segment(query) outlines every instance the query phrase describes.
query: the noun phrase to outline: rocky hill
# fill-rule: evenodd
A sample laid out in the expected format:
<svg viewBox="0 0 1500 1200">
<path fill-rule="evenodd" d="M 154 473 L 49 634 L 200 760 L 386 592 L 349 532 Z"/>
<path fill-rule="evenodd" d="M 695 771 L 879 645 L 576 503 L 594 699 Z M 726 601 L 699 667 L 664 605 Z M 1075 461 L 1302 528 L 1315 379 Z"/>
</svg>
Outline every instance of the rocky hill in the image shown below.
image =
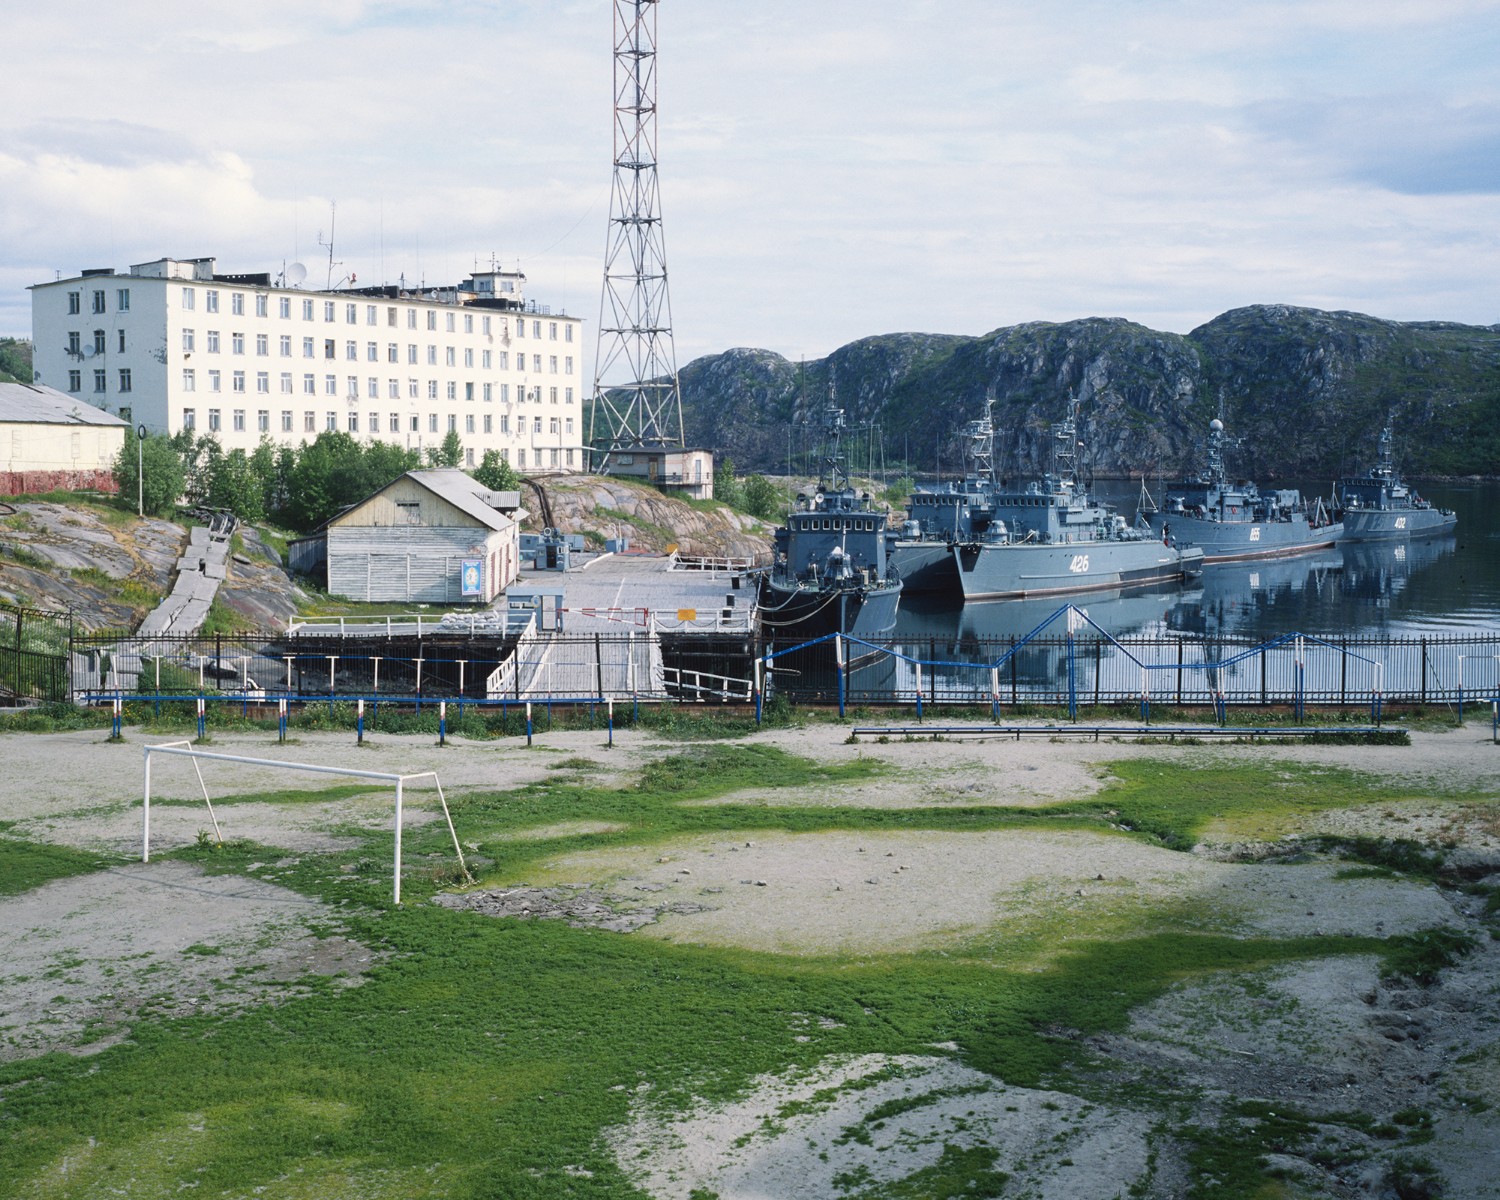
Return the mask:
<svg viewBox="0 0 1500 1200">
<path fill-rule="evenodd" d="M 982 411 L 987 393 L 997 397 L 998 463 L 1007 472 L 1038 469 L 1049 450 L 1048 424 L 1061 416 L 1070 393 L 1083 401 L 1083 465 L 1102 477 L 1175 471 L 1198 463 L 1206 423 L 1222 409 L 1232 435 L 1243 439 L 1232 460 L 1235 469 L 1264 478 L 1345 473 L 1369 462 L 1382 421 L 1396 418 L 1400 459 L 1409 474 L 1500 474 L 1500 326 L 1392 322 L 1360 314 L 1268 305 L 1232 310 L 1185 335 L 1160 332 L 1116 317 L 1022 324 L 977 337 L 897 334 L 861 339 L 823 359 L 795 364 L 767 350 L 735 349 L 696 360 L 680 371 L 689 443 L 712 446 L 730 456 L 741 470 L 783 470 L 790 450 L 788 430 L 833 396 L 852 421 L 877 426 L 887 464 L 908 454 L 916 470 L 951 469 L 958 460 L 957 431 Z"/>
<path fill-rule="evenodd" d="M 768 555 L 770 527 L 763 522 L 720 505 L 687 501 L 664 494 L 653 488 L 615 478 L 595 477 L 554 477 L 537 481 L 546 494 L 553 524 L 564 531 L 583 534 L 594 547 L 601 547 L 606 539 L 628 538 L 633 548 L 659 550 L 675 544 L 682 554 L 744 558 L 764 558 Z M 541 513 L 533 512 L 527 528 L 541 527 Z"/>
</svg>

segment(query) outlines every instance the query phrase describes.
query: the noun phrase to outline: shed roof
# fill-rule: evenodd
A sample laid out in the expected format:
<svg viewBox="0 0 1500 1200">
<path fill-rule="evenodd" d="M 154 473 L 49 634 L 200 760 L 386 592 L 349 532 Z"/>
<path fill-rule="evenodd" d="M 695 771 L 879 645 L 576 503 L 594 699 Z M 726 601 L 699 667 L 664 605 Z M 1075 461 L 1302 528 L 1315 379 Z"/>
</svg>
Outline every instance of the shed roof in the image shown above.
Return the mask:
<svg viewBox="0 0 1500 1200">
<path fill-rule="evenodd" d="M 0 382 L 0 422 L 14 423 L 82 425 L 109 427 L 128 427 L 128 423 L 118 417 L 72 396 L 42 385 Z"/>
</svg>

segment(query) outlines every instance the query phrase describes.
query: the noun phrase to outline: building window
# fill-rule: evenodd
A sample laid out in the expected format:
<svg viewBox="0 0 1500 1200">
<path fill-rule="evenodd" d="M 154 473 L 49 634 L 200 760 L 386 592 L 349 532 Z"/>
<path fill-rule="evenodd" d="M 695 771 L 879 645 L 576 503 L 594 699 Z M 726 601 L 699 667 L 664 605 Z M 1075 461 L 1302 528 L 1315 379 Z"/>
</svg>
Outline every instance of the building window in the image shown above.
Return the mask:
<svg viewBox="0 0 1500 1200">
<path fill-rule="evenodd" d="M 519 338 L 524 338 L 526 334 L 525 320 L 519 318 L 516 322 L 516 336 Z"/>
<path fill-rule="evenodd" d="M 556 322 L 549 322 L 549 340 L 556 341 L 557 337 L 558 326 Z"/>
<path fill-rule="evenodd" d="M 387 323 L 388 327 L 397 327 L 398 323 L 398 309 L 394 306 L 387 307 Z"/>
<path fill-rule="evenodd" d="M 244 316 L 244 298 L 243 293 L 234 292 L 230 294 L 231 304 L 231 315 Z"/>
<path fill-rule="evenodd" d="M 121 393 L 130 393 L 132 390 L 132 370 L 129 368 L 120 368 L 118 374 L 118 391 Z"/>
<path fill-rule="evenodd" d="M 389 413 L 388 431 L 395 434 L 400 433 L 400 419 L 398 413 Z"/>
<path fill-rule="evenodd" d="M 451 401 L 457 400 L 456 381 L 448 381 L 446 385 L 446 398 Z"/>
<path fill-rule="evenodd" d="M 325 431 L 332 432 L 337 432 L 337 418 L 335 412 L 330 411 L 325 413 Z"/>
<path fill-rule="evenodd" d="M 245 341 L 243 333 L 234 332 L 231 336 L 232 353 L 236 355 L 243 355 L 245 352 Z"/>
<path fill-rule="evenodd" d="M 426 328 L 431 331 L 437 330 L 437 315 L 435 310 L 429 310 L 426 314 Z"/>
<path fill-rule="evenodd" d="M 268 316 L 268 296 L 262 293 L 258 293 L 255 297 L 255 315 L 258 317 L 264 317 Z"/>
<path fill-rule="evenodd" d="M 357 342 L 353 341 L 346 341 L 346 361 L 358 361 L 358 349 Z"/>
<path fill-rule="evenodd" d="M 213 288 L 205 291 L 205 308 L 207 312 L 215 313 L 219 311 L 219 292 Z"/>
<path fill-rule="evenodd" d="M 525 448 L 519 448 L 517 451 L 517 466 L 523 469 L 526 465 L 527 452 Z"/>
<path fill-rule="evenodd" d="M 68 348 L 67 352 L 70 356 L 77 357 L 82 357 L 81 340 L 81 333 L 76 330 L 68 332 Z"/>
<path fill-rule="evenodd" d="M 346 379 L 347 386 L 346 395 L 348 399 L 357 399 L 359 396 L 359 382 L 357 377 L 349 375 Z"/>
<path fill-rule="evenodd" d="M 559 419 L 555 417 L 550 419 L 549 426 L 549 432 L 554 435 L 559 433 Z"/>
<path fill-rule="evenodd" d="M 181 307 L 187 311 L 192 311 L 195 307 L 195 289 L 188 287 L 182 288 L 181 301 Z"/>
<path fill-rule="evenodd" d="M 316 356 L 316 346 L 315 339 L 310 337 L 304 337 L 302 342 L 303 356 L 309 358 Z"/>
<path fill-rule="evenodd" d="M 303 393 L 309 395 L 316 394 L 315 377 L 313 374 L 303 374 Z"/>
<path fill-rule="evenodd" d="M 314 301 L 310 299 L 304 299 L 302 302 L 302 319 L 309 321 L 314 320 Z"/>
<path fill-rule="evenodd" d="M 232 373 L 232 390 L 236 393 L 245 393 L 246 377 L 245 372 L 241 370 L 237 370 Z"/>
<path fill-rule="evenodd" d="M 550 466 L 555 467 L 559 466 L 559 450 L 556 448 L 549 448 L 549 460 Z"/>
<path fill-rule="evenodd" d="M 291 301 L 289 297 L 278 297 L 278 313 L 280 318 L 285 319 L 290 319 L 291 313 Z"/>
<path fill-rule="evenodd" d="M 541 322 L 535 319 L 532 323 L 532 336 L 537 339 L 541 339 Z"/>
<path fill-rule="evenodd" d="M 358 413 L 354 411 L 350 411 L 347 415 L 347 422 L 348 432 L 355 433 L 359 432 L 359 417 Z"/>
<path fill-rule="evenodd" d="M 289 410 L 282 410 L 281 415 L 281 431 L 285 433 L 291 433 L 293 430 L 293 413 Z"/>
<path fill-rule="evenodd" d="M 466 414 L 465 419 L 465 432 L 469 434 L 475 433 L 475 418 L 473 414 Z"/>
<path fill-rule="evenodd" d="M 186 392 L 191 392 L 195 391 L 195 371 L 191 368 L 184 368 L 182 378 L 182 390 Z"/>
<path fill-rule="evenodd" d="M 221 390 L 221 372 L 216 369 L 210 369 L 207 373 L 209 391 L 216 393 Z"/>
<path fill-rule="evenodd" d="M 369 304 L 366 308 L 366 324 L 373 326 L 378 324 L 377 307 Z"/>
<path fill-rule="evenodd" d="M 324 359 L 331 360 L 336 358 L 336 341 L 333 339 L 324 339 Z"/>
<path fill-rule="evenodd" d="M 366 349 L 366 359 L 370 362 L 379 362 L 379 352 L 378 343 L 374 342 L 368 342 Z"/>
<path fill-rule="evenodd" d="M 465 348 L 464 353 L 464 367 L 472 369 L 474 363 L 474 356 L 472 348 Z"/>
<path fill-rule="evenodd" d="M 102 314 L 106 311 L 105 302 L 105 292 L 102 290 L 95 290 L 92 294 L 92 312 L 96 314 Z"/>
<path fill-rule="evenodd" d="M 407 329 L 414 329 L 418 328 L 417 314 L 417 310 L 413 309 L 407 310 Z"/>
<path fill-rule="evenodd" d="M 431 400 L 436 400 L 438 396 L 438 381 L 434 380 L 428 380 L 427 397 Z"/>
<path fill-rule="evenodd" d="M 122 328 L 117 331 L 117 350 L 122 353 L 126 350 L 126 330 Z"/>
<path fill-rule="evenodd" d="M 218 353 L 220 350 L 220 336 L 218 331 L 211 330 L 206 332 L 206 351 L 210 353 Z"/>
<path fill-rule="evenodd" d="M 281 357 L 290 357 L 292 354 L 292 339 L 290 335 L 281 335 L 279 341 L 279 352 Z"/>
<path fill-rule="evenodd" d="M 337 389 L 337 377 L 331 374 L 324 377 L 325 391 L 325 395 L 335 396 L 338 394 Z"/>
<path fill-rule="evenodd" d="M 538 434 L 542 433 L 542 418 L 539 416 L 534 417 L 533 429 L 533 433 Z"/>
<path fill-rule="evenodd" d="M 399 345 L 396 343 L 389 343 L 387 347 L 387 361 L 390 363 L 399 363 Z"/>
<path fill-rule="evenodd" d="M 464 333 L 473 334 L 473 315 L 465 313 L 464 316 Z"/>
<path fill-rule="evenodd" d="M 419 362 L 418 355 L 418 348 L 416 344 L 408 344 L 407 361 L 409 365 L 415 365 Z"/>
<path fill-rule="evenodd" d="M 127 288 L 117 289 L 117 311 L 122 312 L 126 312 L 130 311 L 130 290 Z"/>
<path fill-rule="evenodd" d="M 215 408 L 211 408 L 208 413 L 209 421 L 209 432 L 218 432 L 221 427 L 221 414 L 219 409 Z"/>
<path fill-rule="evenodd" d="M 312 433 L 316 431 L 316 422 L 315 413 L 311 411 L 304 411 L 304 432 Z"/>
<path fill-rule="evenodd" d="M 573 448 L 568 448 L 566 451 L 566 463 L 568 467 L 572 467 L 575 465 Z"/>
<path fill-rule="evenodd" d="M 369 377 L 367 381 L 367 397 L 373 399 L 379 397 L 379 386 L 378 379 L 374 377 Z"/>
<path fill-rule="evenodd" d="M 269 356 L 269 344 L 268 335 L 259 333 L 256 337 L 256 352 L 257 356 Z"/>
<path fill-rule="evenodd" d="M 447 431 L 453 433 L 457 433 L 457 418 L 456 414 L 449 414 L 447 420 Z"/>
<path fill-rule="evenodd" d="M 196 421 L 195 410 L 191 408 L 184 408 L 182 416 L 182 427 L 186 430 L 193 431 L 196 426 Z"/>
<path fill-rule="evenodd" d="M 257 393 L 262 394 L 268 394 L 270 391 L 269 381 L 270 377 L 268 372 L 257 372 Z"/>
<path fill-rule="evenodd" d="M 351 324 L 356 324 L 358 319 L 358 305 L 351 303 L 346 304 L 346 323 Z"/>
<path fill-rule="evenodd" d="M 558 389 L 555 387 L 549 387 L 549 402 L 555 405 L 558 401 Z"/>
<path fill-rule="evenodd" d="M 565 341 L 571 343 L 573 340 L 573 327 L 571 324 L 565 327 Z"/>
<path fill-rule="evenodd" d="M 258 410 L 257 417 L 257 428 L 259 433 L 268 433 L 270 426 L 270 417 L 269 410 Z"/>
<path fill-rule="evenodd" d="M 572 418 L 566 418 L 564 425 L 564 432 L 569 435 L 573 434 L 574 430 L 574 423 Z"/>
<path fill-rule="evenodd" d="M 408 378 L 408 398 L 415 400 L 419 398 L 419 380 L 412 378 Z"/>
<path fill-rule="evenodd" d="M 68 371 L 69 379 L 69 391 L 73 393 L 77 393 L 81 391 L 81 381 L 82 371 L 77 369 Z"/>
<path fill-rule="evenodd" d="M 498 361 L 499 369 L 504 370 L 509 370 L 509 354 L 505 350 L 498 353 Z"/>
<path fill-rule="evenodd" d="M 574 403 L 574 390 L 571 386 L 565 389 L 565 404 L 570 405 Z"/>
<path fill-rule="evenodd" d="M 280 375 L 280 392 L 283 394 L 291 394 L 293 391 L 293 375 L 289 372 L 282 372 Z"/>
<path fill-rule="evenodd" d="M 482 397 L 485 402 L 492 402 L 493 398 L 493 384 L 486 382 L 482 388 Z"/>
<path fill-rule="evenodd" d="M 510 385 L 503 382 L 500 386 L 500 399 L 502 403 L 510 403 Z"/>
<path fill-rule="evenodd" d="M 502 414 L 500 418 L 500 433 L 510 434 L 510 423 L 508 414 Z"/>
<path fill-rule="evenodd" d="M 181 332 L 182 344 L 182 350 L 189 353 L 193 352 L 195 348 L 195 331 L 191 328 L 184 327 Z"/>
<path fill-rule="evenodd" d="M 81 292 L 76 291 L 68 292 L 68 315 L 79 315 L 81 312 Z M 185 305 L 185 307 L 190 307 L 190 305 Z"/>
<path fill-rule="evenodd" d="M 437 361 L 437 347 L 429 343 L 427 350 L 426 360 L 429 365 L 436 365 Z"/>
<path fill-rule="evenodd" d="M 101 329 L 93 330 L 92 342 L 94 353 L 99 354 L 105 353 L 106 349 L 106 336 L 105 331 Z"/>
<path fill-rule="evenodd" d="M 412 433 L 416 433 L 420 432 L 420 417 L 416 414 L 412 414 L 410 418 L 410 430 Z"/>
<path fill-rule="evenodd" d="M 375 412 L 369 413 L 368 430 L 372 436 L 378 435 L 380 427 L 379 422 L 379 414 Z"/>
<path fill-rule="evenodd" d="M 330 323 L 336 320 L 336 306 L 334 301 L 324 301 L 324 319 L 325 323 Z"/>
<path fill-rule="evenodd" d="M 487 413 L 483 417 L 483 433 L 490 434 L 493 432 L 492 427 L 492 415 Z"/>
<path fill-rule="evenodd" d="M 447 332 L 455 332 L 455 314 L 451 312 L 445 313 L 445 328 Z"/>
<path fill-rule="evenodd" d="M 245 410 L 239 409 L 235 409 L 232 413 L 233 430 L 236 432 L 245 432 Z"/>
<path fill-rule="evenodd" d="M 389 399 L 399 399 L 400 393 L 399 380 L 392 378 L 387 381 L 387 394 Z"/>
<path fill-rule="evenodd" d="M 486 336 L 490 336 L 492 331 L 492 322 L 490 316 L 482 316 L 481 323 L 482 333 Z"/>
<path fill-rule="evenodd" d="M 471 447 L 465 447 L 465 465 L 471 468 L 475 466 L 475 450 Z"/>
<path fill-rule="evenodd" d="M 429 416 L 429 432 L 436 434 L 438 431 L 438 415 L 432 412 Z"/>
<path fill-rule="evenodd" d="M 571 375 L 574 371 L 574 361 L 572 356 L 566 356 L 564 365 L 565 369 L 565 373 Z"/>
</svg>

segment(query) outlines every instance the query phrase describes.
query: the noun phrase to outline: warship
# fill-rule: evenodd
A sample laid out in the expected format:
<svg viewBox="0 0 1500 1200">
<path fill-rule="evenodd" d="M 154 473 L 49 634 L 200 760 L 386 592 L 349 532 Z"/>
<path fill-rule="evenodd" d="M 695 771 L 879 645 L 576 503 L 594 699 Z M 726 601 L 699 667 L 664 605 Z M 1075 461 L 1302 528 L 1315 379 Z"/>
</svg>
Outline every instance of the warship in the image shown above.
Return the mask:
<svg viewBox="0 0 1500 1200">
<path fill-rule="evenodd" d="M 1053 427 L 1053 470 L 1013 491 L 997 486 L 989 496 L 986 524 L 980 536 L 955 543 L 951 551 L 965 601 L 1063 595 L 1080 592 L 1181 581 L 1197 573 L 1204 556 L 1198 548 L 1170 545 L 1167 539 L 1130 525 L 1108 505 L 1096 501 L 1079 482 L 1076 469 L 1077 400 L 1070 400 L 1067 418 Z"/>
<path fill-rule="evenodd" d="M 1254 482 L 1230 483 L 1224 467 L 1224 422 L 1216 418 L 1209 423 L 1207 469 L 1166 487 L 1164 502 L 1159 509 L 1144 490 L 1137 521 L 1147 525 L 1156 536 L 1169 544 L 1200 547 L 1206 563 L 1265 558 L 1304 553 L 1333 546 L 1343 535 L 1343 525 L 1331 518 L 1320 498 L 1307 505 L 1296 489 L 1283 489 L 1262 493 Z"/>
<path fill-rule="evenodd" d="M 993 467 L 993 399 L 988 397 L 984 417 L 966 424 L 966 473 L 963 479 L 934 486 L 918 486 L 911 492 L 906 505 L 907 516 L 893 542 L 892 559 L 907 595 L 937 593 L 955 597 L 960 587 L 952 550 L 955 543 L 975 541 L 988 529 L 996 483 Z"/>
<path fill-rule="evenodd" d="M 903 581 L 890 565 L 889 550 L 895 534 L 888 526 L 886 510 L 849 485 L 840 446 L 844 426 L 842 409 L 830 409 L 824 416 L 819 485 L 812 495 L 798 495 L 795 508 L 774 534 L 774 561 L 760 588 L 760 624 L 780 641 L 806 641 L 837 632 L 866 638 L 887 634 L 895 625 Z"/>
<path fill-rule="evenodd" d="M 1393 465 L 1392 429 L 1388 424 L 1380 434 L 1377 464 L 1363 475 L 1342 480 L 1339 488 L 1345 541 L 1369 541 L 1431 536 L 1453 532 L 1458 518 L 1452 511 L 1435 507 L 1421 498 L 1401 480 Z"/>
</svg>

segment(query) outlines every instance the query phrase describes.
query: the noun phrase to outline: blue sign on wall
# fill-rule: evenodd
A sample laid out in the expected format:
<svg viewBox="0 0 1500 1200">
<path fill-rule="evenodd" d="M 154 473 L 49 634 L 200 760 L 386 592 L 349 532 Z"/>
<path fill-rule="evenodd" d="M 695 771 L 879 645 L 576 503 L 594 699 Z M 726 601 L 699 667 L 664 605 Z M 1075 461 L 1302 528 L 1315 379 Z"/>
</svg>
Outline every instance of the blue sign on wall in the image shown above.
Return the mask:
<svg viewBox="0 0 1500 1200">
<path fill-rule="evenodd" d="M 483 559 L 463 559 L 461 563 L 461 590 L 463 596 L 483 596 Z"/>
</svg>

